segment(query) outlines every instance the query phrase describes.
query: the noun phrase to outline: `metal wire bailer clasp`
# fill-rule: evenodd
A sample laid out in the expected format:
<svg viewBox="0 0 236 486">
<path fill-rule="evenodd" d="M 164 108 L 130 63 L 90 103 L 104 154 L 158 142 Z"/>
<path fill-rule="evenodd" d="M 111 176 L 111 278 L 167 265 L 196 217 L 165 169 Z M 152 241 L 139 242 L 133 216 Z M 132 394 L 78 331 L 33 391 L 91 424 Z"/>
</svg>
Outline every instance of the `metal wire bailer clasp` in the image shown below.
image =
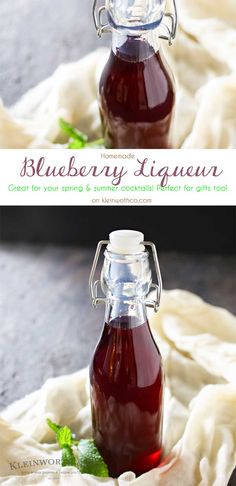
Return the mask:
<svg viewBox="0 0 236 486">
<path fill-rule="evenodd" d="M 107 240 L 103 240 L 98 243 L 92 267 L 89 279 L 89 286 L 90 296 L 92 303 L 95 307 L 99 304 L 106 302 L 106 298 L 98 295 L 99 287 L 101 290 L 101 280 L 95 280 L 95 275 L 100 254 L 103 246 L 107 246 L 110 242 Z M 154 243 L 145 241 L 141 243 L 146 247 L 151 247 L 154 262 L 157 280 L 157 283 L 152 283 L 151 288 L 155 289 L 156 293 L 155 300 L 146 300 L 145 304 L 146 306 L 154 309 L 154 313 L 158 311 L 160 304 L 162 289 L 162 280 L 158 258 L 156 248 Z"/>
<path fill-rule="evenodd" d="M 94 0 L 93 5 L 93 18 L 96 30 L 99 37 L 101 37 L 103 33 L 108 33 L 112 31 L 112 30 L 108 22 L 104 23 L 102 21 L 102 17 L 104 12 L 107 12 L 107 9 L 105 5 L 101 6 L 102 7 L 97 7 L 97 4 L 98 0 Z"/>
<path fill-rule="evenodd" d="M 167 24 L 169 23 L 162 23 L 163 27 L 167 30 L 167 34 L 165 35 L 166 34 L 159 35 L 159 38 L 168 41 L 169 45 L 173 45 L 172 44 L 176 36 L 178 21 L 178 13 L 176 4 L 176 0 L 172 0 L 173 6 L 173 12 L 168 12 L 164 13 L 164 17 L 169 20 L 170 20 L 170 25 Z"/>
<path fill-rule="evenodd" d="M 94 0 L 93 5 L 93 17 L 96 30 L 99 37 L 101 37 L 103 33 L 107 33 L 111 32 L 113 27 L 117 29 L 124 29 L 128 31 L 139 31 L 150 30 L 155 24 L 149 24 L 137 26 L 127 25 L 116 25 L 116 24 L 109 11 L 109 8 L 105 5 L 98 7 L 98 0 Z M 163 18 L 165 18 L 169 21 L 161 23 L 161 24 L 166 31 L 166 33 L 158 35 L 160 38 L 168 41 L 170 46 L 171 45 L 176 36 L 178 17 L 176 2 L 176 0 L 172 0 L 173 6 L 173 12 L 163 12 Z M 103 16 L 105 12 L 107 15 L 107 20 L 103 22 Z M 112 27 L 109 23 L 109 17 L 112 21 Z M 157 26 L 161 21 L 156 24 Z M 109 0 L 107 3 L 109 4 Z"/>
</svg>

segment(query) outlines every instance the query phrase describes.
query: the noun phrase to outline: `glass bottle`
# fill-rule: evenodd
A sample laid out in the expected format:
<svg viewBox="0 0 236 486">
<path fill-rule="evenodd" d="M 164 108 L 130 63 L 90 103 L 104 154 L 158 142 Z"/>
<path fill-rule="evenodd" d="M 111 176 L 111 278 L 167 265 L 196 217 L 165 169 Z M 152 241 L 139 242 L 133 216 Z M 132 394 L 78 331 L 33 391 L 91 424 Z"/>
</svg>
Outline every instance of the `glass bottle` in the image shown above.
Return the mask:
<svg viewBox="0 0 236 486">
<path fill-rule="evenodd" d="M 174 14 L 165 13 L 166 0 L 112 0 L 106 0 L 106 5 L 96 10 L 97 0 L 94 1 L 94 19 L 99 37 L 104 32 L 112 32 L 112 47 L 109 59 L 102 73 L 99 86 L 99 102 L 103 133 L 106 148 L 172 148 L 172 125 L 175 101 L 175 90 L 173 76 L 164 58 L 161 48 L 160 39 L 167 39 L 171 45 L 176 33 L 177 15 L 175 0 L 173 0 Z M 105 10 L 109 21 L 103 24 L 101 19 Z M 163 20 L 168 19 L 169 25 Z"/>
<path fill-rule="evenodd" d="M 147 320 L 146 305 L 158 310 L 161 292 L 161 278 L 156 250 L 153 243 L 145 242 L 142 232 L 127 230 L 119 230 L 110 234 L 110 241 L 101 241 L 98 246 L 90 279 L 90 291 L 94 305 L 105 301 L 106 305 L 104 327 L 90 366 L 91 401 L 93 434 L 97 446 L 108 466 L 111 477 L 116 477 L 126 471 L 132 471 L 139 475 L 159 465 L 162 453 L 162 425 L 163 371 L 160 353 L 154 340 Z M 100 281 L 94 282 L 95 270 L 102 244 L 106 244 L 105 257 Z M 152 276 L 149 263 L 149 253 L 144 246 L 152 246 L 153 255 L 156 266 L 158 285 L 152 284 Z M 155 287 L 157 294 L 156 301 L 147 301 L 147 295 L 151 287 Z M 99 283 L 106 299 L 97 296 Z"/>
</svg>

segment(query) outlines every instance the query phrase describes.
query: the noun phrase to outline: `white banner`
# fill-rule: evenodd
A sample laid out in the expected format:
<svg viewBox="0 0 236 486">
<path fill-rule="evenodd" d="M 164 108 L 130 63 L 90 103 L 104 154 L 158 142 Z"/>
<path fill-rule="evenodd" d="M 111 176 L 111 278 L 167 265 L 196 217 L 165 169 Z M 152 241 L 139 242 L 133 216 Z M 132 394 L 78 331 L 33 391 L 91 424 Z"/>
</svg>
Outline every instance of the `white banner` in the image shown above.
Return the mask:
<svg viewBox="0 0 236 486">
<path fill-rule="evenodd" d="M 236 205 L 236 171 L 235 150 L 104 150 L 87 149 L 74 151 L 68 150 L 0 150 L 0 205 L 22 205 L 26 206 L 39 205 L 97 205 L 101 206 L 136 205 L 160 206 L 177 205 Z"/>
</svg>

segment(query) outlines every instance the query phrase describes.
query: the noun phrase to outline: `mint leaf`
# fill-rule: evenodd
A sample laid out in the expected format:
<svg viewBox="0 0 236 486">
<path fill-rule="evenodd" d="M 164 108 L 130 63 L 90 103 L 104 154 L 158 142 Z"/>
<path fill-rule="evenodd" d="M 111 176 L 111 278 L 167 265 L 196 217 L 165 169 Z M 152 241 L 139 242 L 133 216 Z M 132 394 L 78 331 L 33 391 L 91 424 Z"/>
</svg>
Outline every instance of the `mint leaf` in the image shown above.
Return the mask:
<svg viewBox="0 0 236 486">
<path fill-rule="evenodd" d="M 90 439 L 81 439 L 78 444 L 79 458 L 79 469 L 81 473 L 86 473 L 101 477 L 109 477 L 109 472 L 107 467 L 94 442 L 94 440 Z"/>
<path fill-rule="evenodd" d="M 105 139 L 101 138 L 94 141 L 90 142 L 88 142 L 86 143 L 85 148 L 95 148 L 104 147 L 104 140 Z"/>
<path fill-rule="evenodd" d="M 77 467 L 78 469 L 78 465 L 72 449 L 70 446 L 67 446 L 63 448 L 62 453 L 62 457 L 61 461 L 62 467 L 70 466 Z"/>
<path fill-rule="evenodd" d="M 88 142 L 88 138 L 87 135 L 75 128 L 69 123 L 63 119 L 61 118 L 60 117 L 59 122 L 60 128 L 67 134 L 69 138 L 68 149 L 72 149 L 93 148 L 98 148 L 102 146 L 104 146 L 104 139 L 99 139 L 94 141 Z"/>
<path fill-rule="evenodd" d="M 60 425 L 58 425 L 50 420 L 51 419 L 47 418 L 47 423 L 50 428 L 56 433 L 62 428 Z"/>
<path fill-rule="evenodd" d="M 85 147 L 86 145 L 77 140 L 74 140 L 70 141 L 68 145 L 68 149 L 81 149 Z"/>
<path fill-rule="evenodd" d="M 83 147 L 88 140 L 88 138 L 86 135 L 75 128 L 69 123 L 64 120 L 65 119 L 60 118 L 59 121 L 60 128 L 71 138 L 75 140 L 77 140 L 76 141 L 80 147 L 77 148 Z"/>
<path fill-rule="evenodd" d="M 60 447 L 63 448 L 67 446 L 71 446 L 72 444 L 73 439 L 72 438 L 72 433 L 70 429 L 66 426 L 64 426 L 57 431 L 56 435 L 57 441 Z"/>
<path fill-rule="evenodd" d="M 56 438 L 59 445 L 62 448 L 66 446 L 70 446 L 74 443 L 78 443 L 75 441 L 73 437 L 72 432 L 67 426 L 61 426 L 53 422 L 49 419 L 47 419 L 47 423 L 50 428 L 56 433 Z"/>
<path fill-rule="evenodd" d="M 94 141 L 85 143 L 84 145 L 81 145 L 81 142 L 79 142 L 76 140 L 70 141 L 68 145 L 68 149 L 75 149 L 94 148 L 99 148 L 104 147 L 104 139 L 99 139 Z"/>
</svg>

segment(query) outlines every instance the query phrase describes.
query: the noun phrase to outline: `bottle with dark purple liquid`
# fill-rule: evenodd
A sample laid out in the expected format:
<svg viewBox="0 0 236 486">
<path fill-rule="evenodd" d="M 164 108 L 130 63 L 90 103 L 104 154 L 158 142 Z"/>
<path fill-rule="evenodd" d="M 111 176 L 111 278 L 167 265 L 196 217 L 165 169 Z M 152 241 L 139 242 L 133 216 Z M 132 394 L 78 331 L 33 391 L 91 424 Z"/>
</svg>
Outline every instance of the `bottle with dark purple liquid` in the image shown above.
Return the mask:
<svg viewBox="0 0 236 486">
<path fill-rule="evenodd" d="M 97 29 L 100 35 L 104 31 L 112 31 L 112 47 L 109 59 L 102 73 L 99 86 L 99 102 L 103 133 L 106 148 L 172 148 L 172 129 L 175 101 L 175 90 L 173 76 L 165 60 L 161 50 L 160 38 L 167 38 L 170 43 L 175 36 L 177 22 L 175 0 L 173 0 L 175 9 L 175 15 L 164 13 L 165 0 L 143 0 L 142 4 L 137 0 L 109 0 L 105 3 L 108 16 L 108 24 L 99 28 L 99 20 L 95 18 Z M 172 22 L 172 27 L 166 25 L 163 19 L 168 17 Z M 163 35 L 166 27 L 168 35 Z"/>
<path fill-rule="evenodd" d="M 105 295 L 106 306 L 104 327 L 90 366 L 91 400 L 93 435 L 98 448 L 108 466 L 111 476 L 116 477 L 126 471 L 132 471 L 139 475 L 155 467 L 159 464 L 162 455 L 163 375 L 162 363 L 160 353 L 154 340 L 148 323 L 146 311 L 146 298 L 152 284 L 151 270 L 149 264 L 149 255 L 145 248 L 142 233 L 126 230 L 111 233 L 109 242 L 101 242 L 107 244 L 101 280 L 102 289 Z M 155 302 L 147 302 L 157 310 L 159 304 L 161 289 L 161 279 L 157 257 L 154 246 L 152 246 L 158 276 L 157 297 Z M 96 290 L 92 288 L 93 303 L 103 300 L 96 297 Z M 93 276 L 90 282 L 93 287 Z"/>
</svg>

